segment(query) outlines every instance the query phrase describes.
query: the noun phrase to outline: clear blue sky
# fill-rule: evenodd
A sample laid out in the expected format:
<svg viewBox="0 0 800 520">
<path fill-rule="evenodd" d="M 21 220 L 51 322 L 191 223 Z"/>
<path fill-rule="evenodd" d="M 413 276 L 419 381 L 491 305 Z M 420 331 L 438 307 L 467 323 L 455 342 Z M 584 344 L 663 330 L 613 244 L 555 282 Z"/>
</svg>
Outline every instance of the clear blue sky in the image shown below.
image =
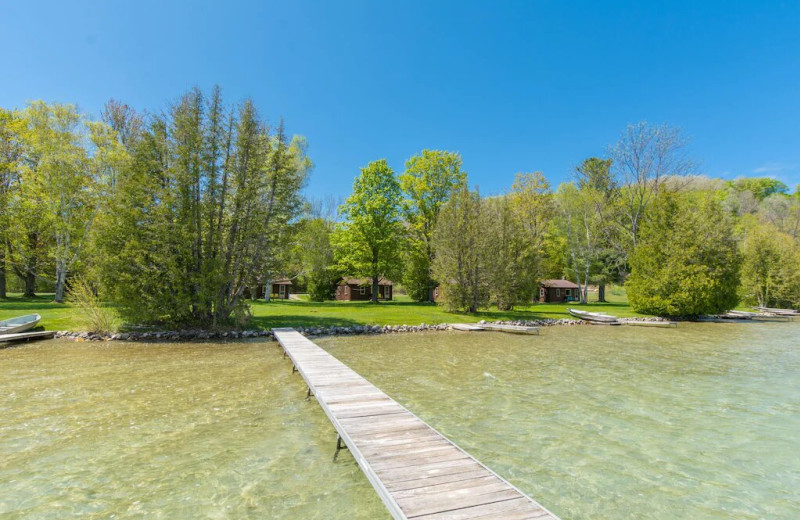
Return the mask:
<svg viewBox="0 0 800 520">
<path fill-rule="evenodd" d="M 0 8 L 0 46 L 3 55 L 0 83 L 0 107 L 19 107 L 34 99 L 75 103 L 95 117 L 110 96 L 142 109 L 159 110 L 195 84 L 204 89 L 220 83 L 228 102 L 251 96 L 270 121 L 284 116 L 289 131 L 306 135 L 316 167 L 307 191 L 311 196 L 348 194 L 360 166 L 383 157 L 400 173 L 406 158 L 426 147 L 459 151 L 472 181 L 489 194 L 506 188 L 516 172 L 541 170 L 555 184 L 569 177 L 574 166 L 587 156 L 603 155 L 627 124 L 643 120 L 679 125 L 692 140 L 692 153 L 711 176 L 772 175 L 793 186 L 800 182 L 800 2 L 671 1 L 659 2 L 542 1 L 510 2 L 322 2 L 276 2 L 60 1 L 3 2 Z"/>
</svg>

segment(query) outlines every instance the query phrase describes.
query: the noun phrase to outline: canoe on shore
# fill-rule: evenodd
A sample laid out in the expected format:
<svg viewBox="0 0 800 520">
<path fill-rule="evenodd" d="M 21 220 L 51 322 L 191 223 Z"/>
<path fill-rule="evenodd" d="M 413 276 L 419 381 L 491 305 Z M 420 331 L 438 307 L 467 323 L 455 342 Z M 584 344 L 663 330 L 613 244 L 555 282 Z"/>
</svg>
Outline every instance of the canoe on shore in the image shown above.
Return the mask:
<svg viewBox="0 0 800 520">
<path fill-rule="evenodd" d="M 23 332 L 35 327 L 41 319 L 40 314 L 31 314 L 0 321 L 0 334 L 14 334 Z"/>
<path fill-rule="evenodd" d="M 578 310 L 579 309 L 567 308 L 568 311 L 572 316 L 589 322 L 601 324 L 621 324 L 617 317 L 601 313 Z"/>
<path fill-rule="evenodd" d="M 678 323 L 674 321 L 666 321 L 656 320 L 652 321 L 632 320 L 621 320 L 621 323 L 628 326 L 660 327 L 662 328 L 677 327 Z"/>
<path fill-rule="evenodd" d="M 780 316 L 800 317 L 800 312 L 794 309 L 788 309 L 772 308 L 757 306 L 759 307 L 752 307 L 755 309 L 762 312 Z"/>
</svg>

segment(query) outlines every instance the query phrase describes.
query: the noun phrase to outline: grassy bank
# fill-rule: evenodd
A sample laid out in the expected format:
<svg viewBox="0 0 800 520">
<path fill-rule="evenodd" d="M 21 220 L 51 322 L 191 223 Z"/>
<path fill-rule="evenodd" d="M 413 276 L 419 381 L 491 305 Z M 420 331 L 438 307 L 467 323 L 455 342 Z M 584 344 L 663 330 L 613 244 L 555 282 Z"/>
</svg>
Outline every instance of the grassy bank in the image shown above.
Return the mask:
<svg viewBox="0 0 800 520">
<path fill-rule="evenodd" d="M 499 320 L 533 320 L 545 318 L 561 319 L 570 317 L 566 309 L 571 306 L 587 310 L 604 312 L 622 317 L 638 316 L 629 306 L 624 291 L 618 289 L 607 293 L 608 303 L 592 303 L 582 306 L 575 304 L 536 304 L 517 308 L 512 311 L 501 311 L 491 308 L 470 314 L 455 314 L 446 312 L 440 307 L 434 304 L 412 302 L 407 297 L 399 296 L 395 301 L 373 304 L 366 302 L 341 302 L 329 301 L 320 303 L 301 300 L 265 301 L 253 301 L 251 307 L 253 317 L 250 326 L 254 328 L 270 328 L 282 326 L 321 326 L 429 324 Z M 79 309 L 69 304 L 54 304 L 52 294 L 44 294 L 31 299 L 12 294 L 10 298 L 0 301 L 0 320 L 25 314 L 38 313 L 42 316 L 42 326 L 48 330 L 84 330 L 86 325 Z"/>
</svg>

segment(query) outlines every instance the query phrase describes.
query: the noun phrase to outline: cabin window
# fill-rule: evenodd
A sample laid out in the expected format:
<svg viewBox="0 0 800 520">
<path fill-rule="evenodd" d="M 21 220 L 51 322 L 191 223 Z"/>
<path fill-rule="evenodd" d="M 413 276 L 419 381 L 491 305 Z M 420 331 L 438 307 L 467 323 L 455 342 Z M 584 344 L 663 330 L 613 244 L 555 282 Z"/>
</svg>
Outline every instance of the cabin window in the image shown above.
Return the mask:
<svg viewBox="0 0 800 520">
<path fill-rule="evenodd" d="M 349 293 L 349 287 L 345 286 L 344 291 L 345 295 L 348 295 Z"/>
<path fill-rule="evenodd" d="M 561 297 L 561 293 L 560 288 L 556 288 L 556 297 Z"/>
<path fill-rule="evenodd" d="M 565 291 L 565 295 L 568 297 L 572 296 L 571 295 L 571 289 L 566 289 Z"/>
<path fill-rule="evenodd" d="M 365 295 L 366 293 L 366 288 L 365 286 L 361 286 L 360 289 L 360 293 L 361 295 Z"/>
</svg>

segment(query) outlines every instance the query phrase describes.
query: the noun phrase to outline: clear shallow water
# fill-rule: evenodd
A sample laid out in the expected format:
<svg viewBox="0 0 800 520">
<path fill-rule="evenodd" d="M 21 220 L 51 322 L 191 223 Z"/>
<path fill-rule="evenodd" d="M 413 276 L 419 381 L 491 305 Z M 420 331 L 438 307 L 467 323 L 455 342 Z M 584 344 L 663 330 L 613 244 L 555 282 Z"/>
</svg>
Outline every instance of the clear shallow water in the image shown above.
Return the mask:
<svg viewBox="0 0 800 520">
<path fill-rule="evenodd" d="M 682 324 L 678 329 L 611 327 L 555 327 L 535 337 L 487 333 L 435 333 L 324 339 L 318 342 L 449 437 L 565 519 L 798 519 L 800 510 L 800 324 Z M 305 388 L 273 343 L 152 345 L 74 343 L 53 341 L 0 350 L 0 518 L 198 518 L 385 519 L 389 516 L 352 459 L 345 454 L 331 464 L 335 432 L 315 401 L 304 401 Z"/>
<path fill-rule="evenodd" d="M 0 518 L 137 518 L 388 519 L 385 509 L 352 459 L 345 457 L 334 465 L 331 461 L 337 436 L 315 401 L 305 401 L 305 387 L 297 374 L 293 375 L 277 344 L 182 345 L 98 344 L 53 341 L 0 350 Z"/>
<path fill-rule="evenodd" d="M 539 337 L 484 333 L 453 333 L 324 339 L 320 344 L 479 459 L 565 519 L 800 519 L 800 323 L 768 323 L 764 324 L 682 324 L 677 330 L 636 327 L 561 327 L 544 329 Z"/>
</svg>

